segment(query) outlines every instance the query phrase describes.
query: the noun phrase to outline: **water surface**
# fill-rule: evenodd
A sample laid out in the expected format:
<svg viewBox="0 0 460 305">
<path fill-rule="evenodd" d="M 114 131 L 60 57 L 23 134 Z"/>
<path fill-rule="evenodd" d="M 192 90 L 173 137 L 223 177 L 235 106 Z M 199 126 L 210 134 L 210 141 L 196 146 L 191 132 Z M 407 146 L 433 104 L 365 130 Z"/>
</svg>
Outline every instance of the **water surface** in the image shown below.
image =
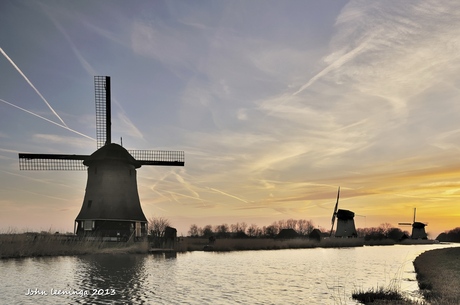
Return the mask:
<svg viewBox="0 0 460 305">
<path fill-rule="evenodd" d="M 407 296 L 414 298 L 420 297 L 412 262 L 423 251 L 451 245 L 401 245 L 331 249 L 305 249 L 262 251 L 247 251 L 223 253 L 201 252 L 188 252 L 169 259 L 165 256 L 106 254 L 80 256 L 14 259 L 0 261 L 0 268 L 3 281 L 0 287 L 0 304 L 211 304 L 357 304 L 351 298 L 351 292 L 356 289 L 367 289 L 379 286 L 398 285 Z"/>
</svg>

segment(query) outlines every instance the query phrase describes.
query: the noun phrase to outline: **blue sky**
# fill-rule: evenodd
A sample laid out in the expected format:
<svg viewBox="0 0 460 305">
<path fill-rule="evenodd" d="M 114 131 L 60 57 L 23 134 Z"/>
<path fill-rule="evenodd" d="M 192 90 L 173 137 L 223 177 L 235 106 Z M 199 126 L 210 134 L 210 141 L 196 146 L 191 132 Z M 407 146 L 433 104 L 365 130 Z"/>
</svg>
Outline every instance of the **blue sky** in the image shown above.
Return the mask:
<svg viewBox="0 0 460 305">
<path fill-rule="evenodd" d="M 412 220 L 412 208 L 417 207 L 419 221 L 428 222 L 427 230 L 433 234 L 458 226 L 460 217 L 459 196 L 460 105 L 458 101 L 460 78 L 460 5 L 453 1 L 165 1 L 1 1 L 0 6 L 0 131 L 0 226 L 2 230 L 21 229 L 73 231 L 73 222 L 81 207 L 86 180 L 86 172 L 25 172 L 18 169 L 17 152 L 91 154 L 96 148 L 93 75 L 112 76 L 112 140 L 128 149 L 185 150 L 186 164 L 185 168 L 143 167 L 138 170 L 138 184 L 143 210 L 147 217 L 164 216 L 185 235 L 191 224 L 199 225 L 244 222 L 263 226 L 282 219 L 310 219 L 318 226 L 328 229 L 338 185 L 342 188 L 340 207 L 355 211 L 357 227 Z M 46 120 L 65 125 L 67 129 Z"/>
</svg>

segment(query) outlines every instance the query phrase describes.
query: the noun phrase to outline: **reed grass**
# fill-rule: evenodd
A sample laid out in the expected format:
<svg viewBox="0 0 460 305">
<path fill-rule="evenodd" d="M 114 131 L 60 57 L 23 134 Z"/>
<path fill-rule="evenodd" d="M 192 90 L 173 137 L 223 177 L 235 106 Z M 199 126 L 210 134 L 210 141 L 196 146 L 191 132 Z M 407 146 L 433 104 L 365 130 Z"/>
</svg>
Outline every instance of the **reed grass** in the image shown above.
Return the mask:
<svg viewBox="0 0 460 305">
<path fill-rule="evenodd" d="M 375 304 L 376 301 L 383 302 L 392 302 L 393 304 L 396 302 L 401 302 L 406 301 L 398 290 L 387 287 L 380 287 L 376 288 L 372 288 L 366 291 L 364 290 L 357 290 L 352 293 L 352 298 L 364 304 L 368 304 L 371 303 Z M 406 304 L 412 304 L 411 302 Z"/>
<path fill-rule="evenodd" d="M 82 255 L 92 253 L 148 253 L 148 242 L 138 242 L 118 243 L 98 241 L 78 240 L 73 236 L 69 236 L 57 234 L 35 233 L 30 233 L 14 234 L 11 233 L 7 234 L 0 234 L 0 258 L 15 258 L 26 257 L 49 256 L 78 255 Z"/>
</svg>

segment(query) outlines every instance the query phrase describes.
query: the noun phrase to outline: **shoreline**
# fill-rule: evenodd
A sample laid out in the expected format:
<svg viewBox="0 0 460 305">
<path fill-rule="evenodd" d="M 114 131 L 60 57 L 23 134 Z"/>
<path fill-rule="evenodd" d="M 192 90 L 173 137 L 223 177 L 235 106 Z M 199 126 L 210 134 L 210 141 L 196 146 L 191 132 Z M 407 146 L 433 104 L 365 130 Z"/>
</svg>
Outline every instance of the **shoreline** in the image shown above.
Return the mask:
<svg viewBox="0 0 460 305">
<path fill-rule="evenodd" d="M 426 301 L 432 304 L 460 304 L 460 290 L 457 288 L 460 287 L 460 247 L 454 247 L 450 248 L 436 249 L 427 251 L 419 255 L 413 262 L 417 277 L 420 289 Z"/>
<path fill-rule="evenodd" d="M 24 234 L 0 234 L 0 259 L 54 256 L 65 256 L 112 253 L 141 254 L 169 252 L 183 253 L 193 251 L 209 251 L 218 252 L 262 250 L 299 249 L 322 248 L 343 248 L 369 246 L 380 246 L 426 244 L 434 244 L 438 241 L 428 240 L 406 240 L 399 242 L 390 239 L 376 240 L 366 240 L 362 238 L 324 238 L 320 240 L 305 238 L 284 239 L 262 238 L 228 238 L 218 239 L 211 244 L 207 238 L 184 237 L 166 247 L 154 249 L 147 241 L 112 242 L 108 241 L 78 240 L 73 236 L 49 234 Z"/>
</svg>

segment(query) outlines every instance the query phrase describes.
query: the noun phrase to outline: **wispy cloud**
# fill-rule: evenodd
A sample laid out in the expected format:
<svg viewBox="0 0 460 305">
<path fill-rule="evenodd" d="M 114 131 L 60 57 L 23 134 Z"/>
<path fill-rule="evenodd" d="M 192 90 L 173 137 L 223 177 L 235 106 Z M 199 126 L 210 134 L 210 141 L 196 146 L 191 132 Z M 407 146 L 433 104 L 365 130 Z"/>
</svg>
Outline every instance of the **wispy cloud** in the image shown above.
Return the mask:
<svg viewBox="0 0 460 305">
<path fill-rule="evenodd" d="M 95 141 L 95 139 L 91 137 L 77 131 L 70 128 L 66 125 L 62 125 L 53 121 L 50 120 L 35 113 L 23 108 L 8 102 L 2 99 L 0 99 L 0 101 L 11 106 L 30 114 L 46 121 L 53 124 L 63 128 L 79 135 L 84 137 Z"/>
<path fill-rule="evenodd" d="M 4 51 L 1 47 L 0 52 L 13 66 L 26 81 L 39 96 L 44 102 L 52 112 L 62 123 L 66 128 L 68 126 L 51 106 L 50 104 L 43 96 L 38 90 L 31 82 L 21 70 L 13 61 Z"/>
</svg>

